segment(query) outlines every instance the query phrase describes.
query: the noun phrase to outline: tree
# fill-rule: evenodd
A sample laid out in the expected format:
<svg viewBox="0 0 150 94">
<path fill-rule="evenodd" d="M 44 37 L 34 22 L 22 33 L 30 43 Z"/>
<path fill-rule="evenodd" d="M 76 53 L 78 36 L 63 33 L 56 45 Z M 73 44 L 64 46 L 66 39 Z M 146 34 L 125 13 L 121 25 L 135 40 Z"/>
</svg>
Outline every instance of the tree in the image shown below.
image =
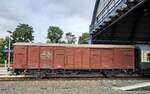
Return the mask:
<svg viewBox="0 0 150 94">
<path fill-rule="evenodd" d="M 6 36 L 4 42 L 5 48 L 8 48 L 9 44 L 9 38 L 11 42 L 10 48 L 12 49 L 13 48 L 13 44 L 12 41 L 13 41 L 10 37 Z"/>
<path fill-rule="evenodd" d="M 1 64 L 4 63 L 5 57 L 4 51 L 5 43 L 4 39 L 2 38 L 0 38 L 0 62 Z"/>
<path fill-rule="evenodd" d="M 19 24 L 15 30 L 12 34 L 11 36 L 12 40 L 12 43 L 21 42 L 32 42 L 34 39 L 33 34 L 34 32 L 32 27 L 27 24 Z"/>
<path fill-rule="evenodd" d="M 69 44 L 73 44 L 77 41 L 76 40 L 75 34 L 74 36 L 71 32 L 67 32 L 69 33 L 66 33 L 66 37 L 68 45 Z"/>
<path fill-rule="evenodd" d="M 88 44 L 87 40 L 90 36 L 90 34 L 88 33 L 83 33 L 82 36 L 79 37 L 79 42 L 77 43 L 82 44 Z"/>
<path fill-rule="evenodd" d="M 61 41 L 58 43 L 62 44 L 66 44 L 66 41 Z"/>
<path fill-rule="evenodd" d="M 48 30 L 48 34 L 47 37 L 48 41 L 46 42 L 51 43 L 60 43 L 62 41 L 60 39 L 62 38 L 63 32 L 59 27 L 55 26 L 50 26 Z"/>
</svg>

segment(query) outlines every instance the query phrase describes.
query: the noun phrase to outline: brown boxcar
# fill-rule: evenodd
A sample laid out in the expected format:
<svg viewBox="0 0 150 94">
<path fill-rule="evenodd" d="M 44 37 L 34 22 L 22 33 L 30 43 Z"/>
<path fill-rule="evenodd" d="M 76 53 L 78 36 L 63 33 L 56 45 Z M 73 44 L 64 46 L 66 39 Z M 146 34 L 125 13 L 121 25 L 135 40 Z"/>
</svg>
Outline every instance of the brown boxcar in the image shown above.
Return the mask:
<svg viewBox="0 0 150 94">
<path fill-rule="evenodd" d="M 77 70 L 102 69 L 133 69 L 135 68 L 134 51 L 134 46 L 128 45 L 84 45 L 56 44 L 43 44 L 17 43 L 15 44 L 14 45 L 14 56 L 13 69 L 22 69 L 24 70 L 45 69 L 49 70 L 54 69 L 52 70 L 59 69 Z"/>
</svg>

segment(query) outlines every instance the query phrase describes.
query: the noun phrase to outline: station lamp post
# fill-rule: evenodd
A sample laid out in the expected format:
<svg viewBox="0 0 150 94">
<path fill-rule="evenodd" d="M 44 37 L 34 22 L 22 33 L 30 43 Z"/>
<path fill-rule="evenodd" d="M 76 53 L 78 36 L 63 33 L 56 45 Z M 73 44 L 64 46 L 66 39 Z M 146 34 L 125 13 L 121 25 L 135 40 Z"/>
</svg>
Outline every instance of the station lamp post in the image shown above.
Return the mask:
<svg viewBox="0 0 150 94">
<path fill-rule="evenodd" d="M 11 48 L 10 50 L 11 43 L 11 39 L 10 34 L 12 34 L 12 32 L 10 31 L 6 31 L 9 33 L 9 37 L 8 50 L 8 68 L 10 68 L 10 62 L 11 50 L 10 52 Z"/>
</svg>

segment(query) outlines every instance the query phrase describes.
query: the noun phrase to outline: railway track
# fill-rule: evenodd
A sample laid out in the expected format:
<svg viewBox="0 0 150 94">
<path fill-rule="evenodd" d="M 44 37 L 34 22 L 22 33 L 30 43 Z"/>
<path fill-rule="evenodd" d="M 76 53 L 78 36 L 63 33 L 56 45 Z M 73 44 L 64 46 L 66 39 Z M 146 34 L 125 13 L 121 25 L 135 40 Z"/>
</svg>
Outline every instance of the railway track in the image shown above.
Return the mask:
<svg viewBox="0 0 150 94">
<path fill-rule="evenodd" d="M 99 77 L 56 77 L 42 78 L 30 77 L 16 76 L 17 77 L 13 76 L 14 77 L 9 76 L 11 77 L 0 77 L 0 81 L 70 81 L 75 80 L 73 81 L 80 80 L 150 80 L 150 77 L 145 78 L 141 77 L 113 77 L 109 78 Z"/>
</svg>

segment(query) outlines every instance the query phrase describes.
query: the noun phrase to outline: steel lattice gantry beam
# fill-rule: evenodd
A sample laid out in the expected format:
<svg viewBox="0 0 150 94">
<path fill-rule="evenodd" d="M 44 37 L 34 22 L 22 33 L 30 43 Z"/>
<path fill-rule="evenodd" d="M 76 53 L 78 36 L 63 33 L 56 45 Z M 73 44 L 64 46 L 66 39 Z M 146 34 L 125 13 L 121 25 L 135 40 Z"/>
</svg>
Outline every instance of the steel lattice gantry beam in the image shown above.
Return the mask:
<svg viewBox="0 0 150 94">
<path fill-rule="evenodd" d="M 130 0 L 126 0 L 126 1 L 124 4 L 128 5 L 127 6 L 121 9 L 113 10 L 118 14 L 114 15 L 108 15 L 108 18 L 101 20 L 101 22 L 100 23 L 96 15 L 98 6 L 100 2 L 100 0 L 97 0 L 95 7 L 95 8 L 92 21 L 90 28 L 91 38 L 93 44 L 107 43 L 116 44 L 129 44 L 146 43 L 150 43 L 150 0 L 131 0 L 135 2 L 130 2 Z M 105 20 L 108 19 L 110 20 Z"/>
</svg>

